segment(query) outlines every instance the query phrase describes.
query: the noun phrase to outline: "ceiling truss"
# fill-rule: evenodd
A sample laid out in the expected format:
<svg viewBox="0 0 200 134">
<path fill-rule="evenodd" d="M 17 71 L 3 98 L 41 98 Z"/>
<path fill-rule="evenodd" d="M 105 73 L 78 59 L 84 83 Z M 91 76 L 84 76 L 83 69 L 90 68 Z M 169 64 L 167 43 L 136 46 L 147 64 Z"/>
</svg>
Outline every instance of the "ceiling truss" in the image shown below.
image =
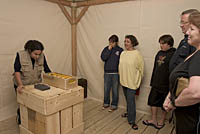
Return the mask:
<svg viewBox="0 0 200 134">
<path fill-rule="evenodd" d="M 45 0 L 47 1 L 55 3 L 59 6 L 61 10 L 71 25 L 71 35 L 72 55 L 72 75 L 75 76 L 77 75 L 77 25 L 78 23 L 84 15 L 90 6 L 104 4 L 112 3 L 117 2 L 134 1 L 136 0 Z M 70 7 L 71 9 L 71 14 L 66 10 L 65 6 Z M 77 16 L 77 8 L 81 8 L 82 7 L 81 11 Z"/>
</svg>

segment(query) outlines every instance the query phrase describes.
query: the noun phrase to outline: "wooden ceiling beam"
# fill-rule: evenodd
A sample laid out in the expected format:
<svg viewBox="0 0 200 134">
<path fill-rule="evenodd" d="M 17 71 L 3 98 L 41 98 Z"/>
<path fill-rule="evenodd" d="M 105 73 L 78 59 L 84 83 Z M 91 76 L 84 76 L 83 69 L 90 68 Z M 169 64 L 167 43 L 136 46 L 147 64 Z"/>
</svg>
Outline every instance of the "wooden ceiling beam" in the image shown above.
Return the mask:
<svg viewBox="0 0 200 134">
<path fill-rule="evenodd" d="M 67 1 L 63 0 L 60 0 L 60 3 L 65 6 L 71 7 L 72 3 L 72 2 Z M 45 0 L 47 1 L 58 4 L 58 0 Z"/>
<path fill-rule="evenodd" d="M 62 5 L 61 0 L 56 0 L 58 5 L 64 14 L 66 18 L 67 18 L 71 25 L 72 23 L 73 25 L 72 18 L 64 6 Z"/>
<path fill-rule="evenodd" d="M 134 1 L 132 0 L 88 0 L 90 1 L 86 1 L 78 2 L 76 3 L 76 7 L 90 6 L 95 5 L 104 4 L 108 3 L 121 2 L 130 1 Z"/>
<path fill-rule="evenodd" d="M 84 15 L 88 9 L 90 7 L 88 6 L 87 6 L 83 8 L 80 13 L 76 19 L 76 23 L 78 23 Z"/>
</svg>

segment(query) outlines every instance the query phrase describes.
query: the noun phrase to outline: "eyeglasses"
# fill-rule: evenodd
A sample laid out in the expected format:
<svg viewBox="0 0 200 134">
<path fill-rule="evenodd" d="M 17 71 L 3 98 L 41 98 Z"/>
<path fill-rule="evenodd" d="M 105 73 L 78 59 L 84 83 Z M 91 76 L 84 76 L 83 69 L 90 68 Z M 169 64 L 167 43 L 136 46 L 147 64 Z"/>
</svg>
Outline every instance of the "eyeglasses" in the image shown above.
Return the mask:
<svg viewBox="0 0 200 134">
<path fill-rule="evenodd" d="M 190 23 L 188 22 L 180 21 L 180 24 L 185 24 L 183 25 Z"/>
</svg>

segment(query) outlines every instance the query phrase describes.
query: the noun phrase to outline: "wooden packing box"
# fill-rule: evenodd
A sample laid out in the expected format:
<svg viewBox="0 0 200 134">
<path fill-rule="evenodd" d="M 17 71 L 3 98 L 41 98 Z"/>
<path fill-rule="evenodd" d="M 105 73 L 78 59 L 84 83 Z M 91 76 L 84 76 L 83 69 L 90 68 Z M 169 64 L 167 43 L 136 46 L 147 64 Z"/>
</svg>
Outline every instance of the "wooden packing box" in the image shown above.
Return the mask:
<svg viewBox="0 0 200 134">
<path fill-rule="evenodd" d="M 20 130 L 20 134 L 82 134 L 84 129 L 83 116 L 83 103 L 79 103 L 79 104 L 74 105 L 58 112 L 54 114 L 48 115 L 43 115 L 28 108 L 20 104 L 21 121 Z"/>
<path fill-rule="evenodd" d="M 43 76 L 43 83 L 45 83 L 49 85 L 63 89 L 70 89 L 75 87 L 78 86 L 77 78 L 73 76 L 66 75 L 58 73 L 53 72 L 51 73 L 44 73 Z"/>
<path fill-rule="evenodd" d="M 62 89 L 50 86 L 50 90 L 42 91 L 35 89 L 33 85 L 29 85 L 31 86 L 25 86 L 25 88 L 26 89 L 22 90 L 22 94 L 18 94 L 17 97 L 17 102 L 31 109 L 44 115 L 49 115 L 57 112 L 71 106 L 84 101 L 83 92 L 83 88 L 79 86 L 76 87 L 68 90 L 62 90 Z"/>
<path fill-rule="evenodd" d="M 62 134 L 83 134 L 84 125 L 83 124 L 78 127 L 72 129 L 65 133 Z M 20 134 L 35 134 L 25 128 L 21 125 L 19 126 L 20 130 Z M 54 134 L 56 134 L 55 132 Z"/>
<path fill-rule="evenodd" d="M 83 99 L 84 101 L 83 92 L 83 88 L 78 86 L 75 88 L 67 90 L 63 90 L 58 88 L 52 87 L 50 87 L 50 90 L 42 91 L 36 89 L 35 90 L 33 85 L 29 86 L 26 86 L 22 93 L 17 95 L 17 100 L 19 104 L 20 102 L 21 123 L 20 130 L 20 134 L 82 134 L 84 129 L 83 126 L 84 126 L 83 119 Z"/>
</svg>

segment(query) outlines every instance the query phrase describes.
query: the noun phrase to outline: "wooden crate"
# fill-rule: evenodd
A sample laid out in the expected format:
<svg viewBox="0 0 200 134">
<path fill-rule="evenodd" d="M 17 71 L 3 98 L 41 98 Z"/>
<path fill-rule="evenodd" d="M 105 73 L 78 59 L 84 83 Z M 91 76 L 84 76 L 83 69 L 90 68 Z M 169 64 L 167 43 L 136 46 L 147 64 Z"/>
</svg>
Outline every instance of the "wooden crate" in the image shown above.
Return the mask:
<svg viewBox="0 0 200 134">
<path fill-rule="evenodd" d="M 26 129 L 31 133 L 36 134 L 60 134 L 60 119 L 59 112 L 55 113 L 51 115 L 43 115 L 22 105 L 20 105 L 21 121 L 21 126 Z M 20 130 L 20 134 L 24 134 L 21 132 Z"/>
<path fill-rule="evenodd" d="M 43 74 L 43 83 L 45 83 L 49 85 L 63 89 L 70 89 L 75 87 L 78 86 L 77 78 L 73 76 L 66 75 L 58 73 L 53 72 L 51 73 L 47 73 Z"/>
<path fill-rule="evenodd" d="M 69 107 L 54 114 L 48 115 L 43 115 L 20 104 L 21 121 L 20 130 L 20 134 L 82 134 L 84 129 L 83 116 L 83 103 L 79 103 Z"/>
<path fill-rule="evenodd" d="M 84 128 L 83 117 L 83 103 L 81 103 L 77 104 L 73 105 L 73 106 L 61 111 L 60 113 L 61 125 L 61 134 L 79 134 L 83 133 Z"/>
<path fill-rule="evenodd" d="M 19 128 L 20 132 L 20 134 L 34 134 L 28 130 L 21 125 L 19 126 L 20 130 Z"/>
<path fill-rule="evenodd" d="M 83 134 L 84 125 L 83 124 L 79 126 L 70 130 L 70 131 L 63 133 L 61 134 Z M 20 134 L 35 134 L 33 133 L 27 129 L 22 126 L 21 124 L 20 127 Z M 55 132 L 54 134 L 56 134 Z"/>
<path fill-rule="evenodd" d="M 23 94 L 18 94 L 17 99 L 18 103 L 19 103 L 31 109 L 44 115 L 49 115 L 57 112 L 71 106 L 84 101 L 83 93 L 83 88 L 79 86 L 76 87 L 72 89 L 66 90 L 62 90 L 62 89 L 50 86 L 51 89 L 50 90 L 42 91 L 35 89 L 33 85 L 29 85 L 31 86 L 26 86 L 22 93 Z"/>
<path fill-rule="evenodd" d="M 64 90 L 57 88 L 53 87 L 49 87 L 51 88 L 50 90 L 42 91 L 36 89 L 35 90 L 33 86 L 26 86 L 22 93 L 17 96 L 18 103 L 20 103 L 21 123 L 20 130 L 20 134 L 72 134 L 74 133 L 79 134 L 83 133 L 83 125 L 84 127 L 83 118 L 83 88 L 78 86 L 78 87 L 68 90 Z"/>
</svg>

